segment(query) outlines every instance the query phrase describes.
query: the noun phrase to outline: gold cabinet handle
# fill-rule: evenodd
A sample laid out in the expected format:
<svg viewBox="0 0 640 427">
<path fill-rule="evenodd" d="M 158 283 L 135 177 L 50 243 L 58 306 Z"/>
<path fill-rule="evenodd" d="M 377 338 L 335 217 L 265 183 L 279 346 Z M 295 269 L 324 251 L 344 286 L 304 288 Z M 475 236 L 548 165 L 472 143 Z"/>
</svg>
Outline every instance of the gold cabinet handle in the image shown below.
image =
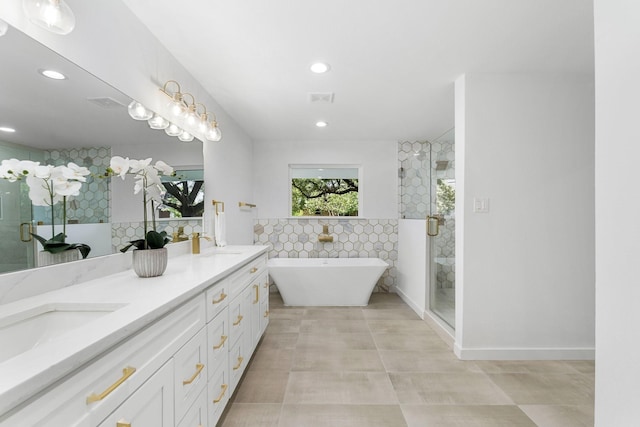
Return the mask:
<svg viewBox="0 0 640 427">
<path fill-rule="evenodd" d="M 233 370 L 238 370 L 241 366 L 243 361 L 243 357 L 239 356 L 237 360 L 238 360 L 238 361 L 237 365 L 233 367 Z"/>
<path fill-rule="evenodd" d="M 251 275 L 252 274 L 258 271 L 258 268 L 254 267 L 253 266 L 250 270 Z"/>
<path fill-rule="evenodd" d="M 269 283 L 268 282 L 264 282 L 266 283 L 262 286 L 266 289 L 270 288 L 269 287 Z"/>
<path fill-rule="evenodd" d="M 266 310 L 264 316 L 265 318 L 269 317 L 269 310 Z"/>
<path fill-rule="evenodd" d="M 228 385 L 226 384 L 222 384 L 221 388 L 222 390 L 220 394 L 217 398 L 213 400 L 213 403 L 219 403 L 223 398 L 228 388 Z"/>
<path fill-rule="evenodd" d="M 123 421 L 118 421 L 116 425 L 116 427 L 131 427 L 131 423 L 130 423 Z"/>
<path fill-rule="evenodd" d="M 187 380 L 183 380 L 183 385 L 187 385 L 192 383 L 198 376 L 206 365 L 199 363 L 197 364 L 196 365 L 196 371 L 193 375 L 192 377 Z"/>
<path fill-rule="evenodd" d="M 219 295 L 221 296 L 217 299 L 213 299 L 212 301 L 212 304 L 217 304 L 223 301 L 227 296 L 228 295 L 223 292 Z"/>
<path fill-rule="evenodd" d="M 233 323 L 233 326 L 238 326 L 242 320 L 243 318 L 243 316 L 242 315 L 238 315 L 236 322 Z"/>
<path fill-rule="evenodd" d="M 32 240 L 31 234 L 33 231 L 33 227 L 31 223 L 29 222 L 24 222 L 20 224 L 19 229 L 20 240 L 23 242 L 31 242 Z M 28 235 L 25 236 L 24 229 L 26 225 L 27 229 Z"/>
<path fill-rule="evenodd" d="M 108 396 L 112 392 L 117 388 L 132 375 L 136 372 L 136 368 L 128 366 L 124 368 L 122 377 L 120 378 L 114 383 L 101 393 L 99 394 L 91 393 L 86 399 L 86 404 L 90 404 L 101 400 Z"/>
<path fill-rule="evenodd" d="M 219 344 L 214 346 L 213 347 L 214 350 L 220 349 L 224 344 L 226 341 L 228 337 L 226 335 L 222 335 L 221 338 L 221 340 Z"/>
<path fill-rule="evenodd" d="M 255 304 L 259 302 L 259 287 L 258 285 L 254 285 L 255 293 L 255 301 L 254 299 L 253 304 Z"/>
</svg>

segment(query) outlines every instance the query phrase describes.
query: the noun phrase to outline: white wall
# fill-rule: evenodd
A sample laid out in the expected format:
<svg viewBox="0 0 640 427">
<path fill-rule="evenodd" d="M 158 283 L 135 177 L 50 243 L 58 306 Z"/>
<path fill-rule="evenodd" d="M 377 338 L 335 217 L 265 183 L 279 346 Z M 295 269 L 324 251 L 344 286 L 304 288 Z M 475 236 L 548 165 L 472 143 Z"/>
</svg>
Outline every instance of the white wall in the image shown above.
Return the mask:
<svg viewBox="0 0 640 427">
<path fill-rule="evenodd" d="M 166 98 L 157 90 L 169 79 L 177 80 L 183 88 L 214 112 L 223 134 L 223 140 L 214 147 L 207 147 L 210 143 L 204 143 L 205 189 L 207 199 L 226 196 L 230 205 L 239 201 L 230 199 L 231 195 L 237 198 L 249 196 L 252 179 L 250 166 L 252 162 L 251 153 L 252 141 L 248 136 L 189 73 L 174 58 L 122 2 L 110 0 L 67 0 L 76 16 L 76 27 L 73 32 L 65 36 L 55 35 L 28 22 L 23 13 L 20 0 L 0 0 L 0 17 L 12 25 L 153 110 L 166 115 Z M 229 210 L 227 240 L 231 244 L 244 244 L 252 242 L 252 218 L 245 213 Z M 176 140 L 176 149 L 163 159 L 170 165 L 177 164 L 174 160 L 181 156 L 182 144 Z M 116 210 L 116 220 L 131 216 Z M 150 153 L 144 157 L 157 157 Z"/>
<path fill-rule="evenodd" d="M 595 24 L 596 120 L 596 301 L 596 395 L 595 408 L 596 425 L 600 427 L 637 425 L 640 418 L 640 406 L 638 402 L 638 385 L 640 381 L 640 311 L 638 307 L 640 300 L 640 257 L 639 184 L 640 134 L 638 101 L 640 97 L 640 57 L 637 52 L 640 41 L 640 3 L 626 0 L 594 0 Z"/>
<path fill-rule="evenodd" d="M 456 353 L 462 358 L 589 358 L 594 356 L 595 298 L 594 255 L 594 95 L 593 75 L 468 74 L 456 86 L 456 100 L 460 102 L 456 109 L 456 128 L 456 145 L 464 160 L 456 170 L 457 192 L 457 223 L 465 233 L 457 233 L 457 304 Z M 473 213 L 473 198 L 489 198 L 490 212 Z"/>
<path fill-rule="evenodd" d="M 289 210 L 290 200 L 289 164 L 357 164 L 362 166 L 362 185 L 363 200 L 359 215 L 366 218 L 398 218 L 397 141 L 345 142 L 286 142 L 260 141 L 254 145 L 254 177 L 255 199 L 258 205 L 257 215 L 261 218 L 284 218 L 292 216 Z"/>
<path fill-rule="evenodd" d="M 398 226 L 398 284 L 395 290 L 407 304 L 420 316 L 424 319 L 424 314 L 427 308 L 428 270 L 429 266 L 428 257 L 428 244 L 426 232 L 426 221 L 422 220 L 400 219 Z"/>
</svg>

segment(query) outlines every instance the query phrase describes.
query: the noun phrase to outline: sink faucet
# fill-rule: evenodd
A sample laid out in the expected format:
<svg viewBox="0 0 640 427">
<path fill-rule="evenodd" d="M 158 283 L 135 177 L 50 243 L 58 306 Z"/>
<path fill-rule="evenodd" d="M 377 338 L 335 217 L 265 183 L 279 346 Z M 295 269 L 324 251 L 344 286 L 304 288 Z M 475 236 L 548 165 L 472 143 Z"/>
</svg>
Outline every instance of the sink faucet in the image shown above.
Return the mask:
<svg viewBox="0 0 640 427">
<path fill-rule="evenodd" d="M 328 225 L 323 225 L 323 231 L 318 237 L 318 241 L 321 242 L 325 243 L 329 242 L 333 242 L 333 236 L 329 235 L 328 229 Z"/>
</svg>

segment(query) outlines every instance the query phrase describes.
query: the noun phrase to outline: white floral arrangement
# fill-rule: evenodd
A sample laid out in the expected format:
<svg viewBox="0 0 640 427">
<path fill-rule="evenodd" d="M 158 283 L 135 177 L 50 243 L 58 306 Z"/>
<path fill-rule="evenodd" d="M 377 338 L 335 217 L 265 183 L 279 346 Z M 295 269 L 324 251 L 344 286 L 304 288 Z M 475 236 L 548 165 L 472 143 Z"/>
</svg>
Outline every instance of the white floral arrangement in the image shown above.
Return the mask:
<svg viewBox="0 0 640 427">
<path fill-rule="evenodd" d="M 42 245 L 44 250 L 53 253 L 59 253 L 67 250 L 78 249 L 85 259 L 91 248 L 85 244 L 72 244 L 66 243 L 66 210 L 67 202 L 72 197 L 79 195 L 83 183 L 87 180 L 86 176 L 91 174 L 88 169 L 71 162 L 64 166 L 42 165 L 38 162 L 26 160 L 13 159 L 3 160 L 0 164 L 0 178 L 13 182 L 25 180 L 29 188 L 29 197 L 33 205 L 51 207 L 51 216 L 52 238 L 47 240 L 40 236 L 31 233 Z M 55 234 L 54 206 L 62 201 L 62 233 Z"/>
<path fill-rule="evenodd" d="M 175 174 L 174 169 L 163 161 L 157 161 L 152 165 L 152 158 L 148 158 L 143 160 L 135 160 L 118 156 L 113 156 L 110 162 L 110 165 L 106 172 L 107 177 L 119 176 L 124 180 L 127 175 L 133 175 L 135 180 L 134 189 L 134 194 L 142 193 L 143 197 L 143 208 L 144 218 L 143 222 L 144 230 L 144 238 L 132 241 L 125 247 L 120 250 L 125 253 L 129 248 L 134 247 L 139 250 L 150 249 L 158 249 L 164 247 L 170 240 L 165 231 L 159 232 L 156 231 L 155 211 L 155 204 L 160 205 L 166 190 L 161 181 L 160 175 L 171 176 Z M 151 229 L 149 231 L 148 208 L 149 203 L 151 205 L 152 219 Z"/>
</svg>

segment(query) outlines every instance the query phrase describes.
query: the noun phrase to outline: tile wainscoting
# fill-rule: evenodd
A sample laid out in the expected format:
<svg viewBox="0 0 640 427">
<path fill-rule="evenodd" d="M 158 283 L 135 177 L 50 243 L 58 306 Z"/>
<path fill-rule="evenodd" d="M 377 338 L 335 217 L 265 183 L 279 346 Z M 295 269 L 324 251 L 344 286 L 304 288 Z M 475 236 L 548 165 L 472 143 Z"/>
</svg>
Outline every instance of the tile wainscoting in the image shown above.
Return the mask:
<svg viewBox="0 0 640 427">
<path fill-rule="evenodd" d="M 269 258 L 366 258 L 377 257 L 387 262 L 390 266 L 377 283 L 374 292 L 392 292 L 397 282 L 397 261 L 398 219 L 353 219 L 341 217 L 336 219 L 330 218 L 317 219 L 313 218 L 298 219 L 294 218 L 280 219 L 257 219 L 254 223 L 254 244 L 270 245 Z M 322 225 L 329 225 L 329 234 L 334 237 L 333 243 L 324 243 L 318 242 L 318 236 L 322 231 Z"/>
<path fill-rule="evenodd" d="M 115 253 L 122 248 L 127 245 L 129 241 L 143 238 L 144 232 L 143 222 L 121 222 L 119 223 L 112 223 L 112 244 L 113 252 Z M 157 221 L 157 232 L 166 231 L 169 236 L 172 236 L 173 232 L 178 230 L 178 227 L 184 227 L 184 232 L 187 236 L 191 236 L 191 233 L 196 232 L 202 233 L 202 223 L 201 219 L 194 219 L 192 220 L 169 220 Z"/>
</svg>

